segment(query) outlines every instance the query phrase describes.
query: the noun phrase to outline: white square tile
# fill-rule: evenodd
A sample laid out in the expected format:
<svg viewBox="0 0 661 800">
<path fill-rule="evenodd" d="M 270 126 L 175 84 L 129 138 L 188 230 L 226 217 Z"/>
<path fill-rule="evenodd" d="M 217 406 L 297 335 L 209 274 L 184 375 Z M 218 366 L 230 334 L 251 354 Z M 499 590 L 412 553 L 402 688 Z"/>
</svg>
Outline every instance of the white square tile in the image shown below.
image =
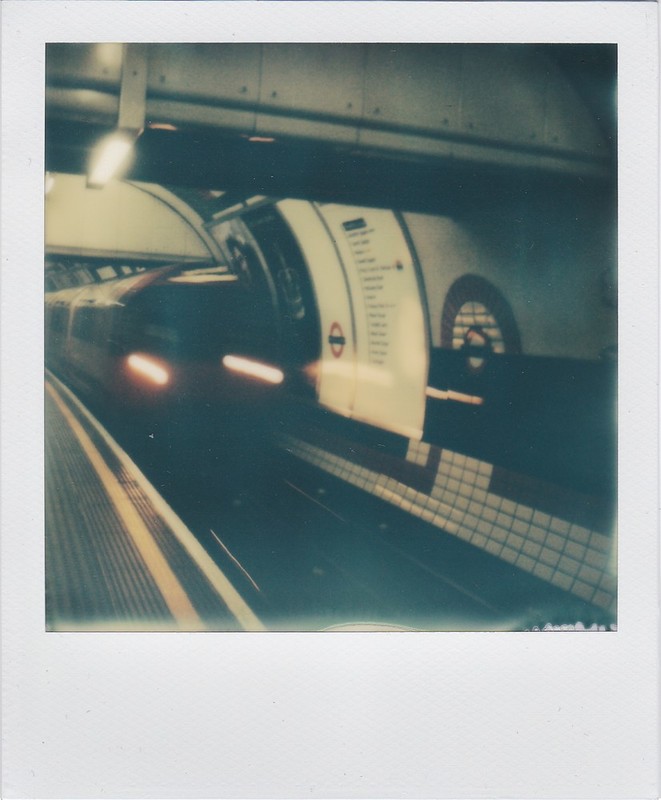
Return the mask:
<svg viewBox="0 0 661 800">
<path fill-rule="evenodd" d="M 479 533 L 475 533 L 470 540 L 472 544 L 483 549 L 486 547 L 487 541 L 486 537 Z"/>
<path fill-rule="evenodd" d="M 567 541 L 564 552 L 568 555 L 580 561 L 583 560 L 586 553 L 586 548 L 572 541 Z"/>
<path fill-rule="evenodd" d="M 595 593 L 594 587 L 580 581 L 575 581 L 571 589 L 572 593 L 582 598 L 587 601 L 590 601 Z"/>
<path fill-rule="evenodd" d="M 475 502 L 470 502 L 468 508 L 469 512 L 475 516 L 481 516 L 484 509 L 484 507 L 482 504 Z"/>
<path fill-rule="evenodd" d="M 561 556 L 561 557 L 558 563 L 558 568 L 564 572 L 572 576 L 576 575 L 580 566 L 578 562 L 566 556 Z"/>
<path fill-rule="evenodd" d="M 611 546 L 611 540 L 607 537 L 601 534 L 594 532 L 596 533 L 592 533 L 590 540 L 590 546 L 597 550 L 607 553 L 610 552 Z"/>
<path fill-rule="evenodd" d="M 524 505 L 518 504 L 515 512 L 515 516 L 520 520 L 530 522 L 532 519 L 534 512 L 532 508 Z"/>
<path fill-rule="evenodd" d="M 486 551 L 496 556 L 500 554 L 502 550 L 502 544 L 493 540 L 488 540 L 484 548 Z"/>
<path fill-rule="evenodd" d="M 560 554 L 556 551 L 551 550 L 547 548 L 543 547 L 539 555 L 539 560 L 545 564 L 554 567 L 558 564 L 560 558 Z"/>
<path fill-rule="evenodd" d="M 511 500 L 507 499 L 503 499 L 501 509 L 504 513 L 512 517 L 514 516 L 517 504 Z"/>
<path fill-rule="evenodd" d="M 564 590 L 569 591 L 571 587 L 574 579 L 570 576 L 561 572 L 555 572 L 552 578 L 552 583 L 557 586 L 558 586 Z"/>
<path fill-rule="evenodd" d="M 508 547 L 504 547 L 501 553 L 500 557 L 506 561 L 510 563 L 514 563 L 518 558 L 519 554 L 518 552 Z"/>
<path fill-rule="evenodd" d="M 580 569 L 577 577 L 581 580 L 595 586 L 598 585 L 601 578 L 601 574 L 600 571 L 588 566 L 583 565 Z"/>
<path fill-rule="evenodd" d="M 548 566 L 543 564 L 537 563 L 533 571 L 533 575 L 534 574 L 542 579 L 550 582 L 553 575 L 553 570 Z"/>
<path fill-rule="evenodd" d="M 564 548 L 566 539 L 556 534 L 552 533 L 548 533 L 545 541 L 545 545 L 561 552 Z"/>
<path fill-rule="evenodd" d="M 535 510 L 533 514 L 533 522 L 540 527 L 548 529 L 551 519 L 550 515 L 544 512 L 538 511 L 540 510 Z"/>
<path fill-rule="evenodd" d="M 601 591 L 597 591 L 592 599 L 592 602 L 599 607 L 604 608 L 609 608 L 613 600 L 613 596 L 605 592 Z"/>
<path fill-rule="evenodd" d="M 607 555 L 587 548 L 584 558 L 585 563 L 592 567 L 601 571 L 605 568 L 608 560 Z"/>
<path fill-rule="evenodd" d="M 529 541 L 525 541 L 522 547 L 522 552 L 531 557 L 537 559 L 541 552 L 541 545 L 534 542 Z"/>
<path fill-rule="evenodd" d="M 581 526 L 575 525 L 570 525 L 569 535 L 571 539 L 581 544 L 587 544 L 589 540 L 590 536 L 590 530 Z"/>
<path fill-rule="evenodd" d="M 513 519 L 510 515 L 499 512 L 496 518 L 496 523 L 502 527 L 510 530 L 513 520 Z"/>
<path fill-rule="evenodd" d="M 516 562 L 516 566 L 527 571 L 527 572 L 531 572 L 534 570 L 536 563 L 533 559 L 526 555 L 520 554 Z"/>
</svg>

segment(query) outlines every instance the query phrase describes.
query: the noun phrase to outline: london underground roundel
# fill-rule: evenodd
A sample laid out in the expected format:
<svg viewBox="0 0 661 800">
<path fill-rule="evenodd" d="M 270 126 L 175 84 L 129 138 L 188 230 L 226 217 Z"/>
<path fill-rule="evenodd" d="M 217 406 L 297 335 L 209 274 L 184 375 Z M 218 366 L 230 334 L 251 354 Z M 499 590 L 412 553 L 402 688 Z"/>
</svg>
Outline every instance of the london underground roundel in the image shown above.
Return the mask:
<svg viewBox="0 0 661 800">
<path fill-rule="evenodd" d="M 328 339 L 331 349 L 332 355 L 336 358 L 340 358 L 342 355 L 346 341 L 343 331 L 340 325 L 337 321 L 334 321 L 331 326 Z"/>
</svg>

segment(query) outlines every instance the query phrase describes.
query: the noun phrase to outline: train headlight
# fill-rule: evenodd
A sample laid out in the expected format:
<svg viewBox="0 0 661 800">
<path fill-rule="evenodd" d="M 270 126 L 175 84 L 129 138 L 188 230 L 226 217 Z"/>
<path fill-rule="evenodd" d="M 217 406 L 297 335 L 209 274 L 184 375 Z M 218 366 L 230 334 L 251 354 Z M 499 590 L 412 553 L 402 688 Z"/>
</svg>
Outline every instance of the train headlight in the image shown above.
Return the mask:
<svg viewBox="0 0 661 800">
<path fill-rule="evenodd" d="M 134 353 L 129 356 L 127 360 L 127 365 L 132 372 L 145 378 L 152 383 L 158 386 L 166 386 L 170 381 L 171 376 L 169 371 L 163 365 L 148 357 L 143 355 Z"/>
<path fill-rule="evenodd" d="M 280 369 L 247 358 L 230 355 L 225 355 L 221 361 L 224 367 L 232 371 L 247 375 L 262 381 L 276 385 L 282 383 L 284 379 L 284 374 Z"/>
</svg>

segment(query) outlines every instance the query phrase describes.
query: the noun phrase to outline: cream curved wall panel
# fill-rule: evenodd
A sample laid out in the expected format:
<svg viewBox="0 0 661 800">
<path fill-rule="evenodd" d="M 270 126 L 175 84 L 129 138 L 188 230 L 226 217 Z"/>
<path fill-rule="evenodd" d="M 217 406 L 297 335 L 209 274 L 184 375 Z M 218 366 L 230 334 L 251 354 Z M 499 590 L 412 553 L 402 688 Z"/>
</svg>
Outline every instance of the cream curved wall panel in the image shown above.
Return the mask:
<svg viewBox="0 0 661 800">
<path fill-rule="evenodd" d="M 83 176 L 56 174 L 52 189 L 46 197 L 45 214 L 45 242 L 47 250 L 85 254 L 130 255 L 178 259 L 209 259 L 210 251 L 191 224 L 166 203 L 132 185 L 118 181 L 112 181 L 102 189 L 88 189 Z"/>
</svg>

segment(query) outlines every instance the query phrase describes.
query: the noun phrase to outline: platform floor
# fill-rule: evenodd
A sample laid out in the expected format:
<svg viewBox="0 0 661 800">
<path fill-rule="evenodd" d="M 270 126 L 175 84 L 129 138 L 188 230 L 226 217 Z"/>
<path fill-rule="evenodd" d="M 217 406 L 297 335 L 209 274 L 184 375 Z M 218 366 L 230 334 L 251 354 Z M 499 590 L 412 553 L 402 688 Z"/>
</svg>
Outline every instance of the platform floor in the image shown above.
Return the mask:
<svg viewBox="0 0 661 800">
<path fill-rule="evenodd" d="M 200 631 L 209 630 L 265 630 L 264 626 L 221 569 L 106 430 L 57 379 L 47 373 L 45 400 L 46 443 L 45 450 L 45 520 L 46 628 L 55 631 L 98 630 Z"/>
</svg>

